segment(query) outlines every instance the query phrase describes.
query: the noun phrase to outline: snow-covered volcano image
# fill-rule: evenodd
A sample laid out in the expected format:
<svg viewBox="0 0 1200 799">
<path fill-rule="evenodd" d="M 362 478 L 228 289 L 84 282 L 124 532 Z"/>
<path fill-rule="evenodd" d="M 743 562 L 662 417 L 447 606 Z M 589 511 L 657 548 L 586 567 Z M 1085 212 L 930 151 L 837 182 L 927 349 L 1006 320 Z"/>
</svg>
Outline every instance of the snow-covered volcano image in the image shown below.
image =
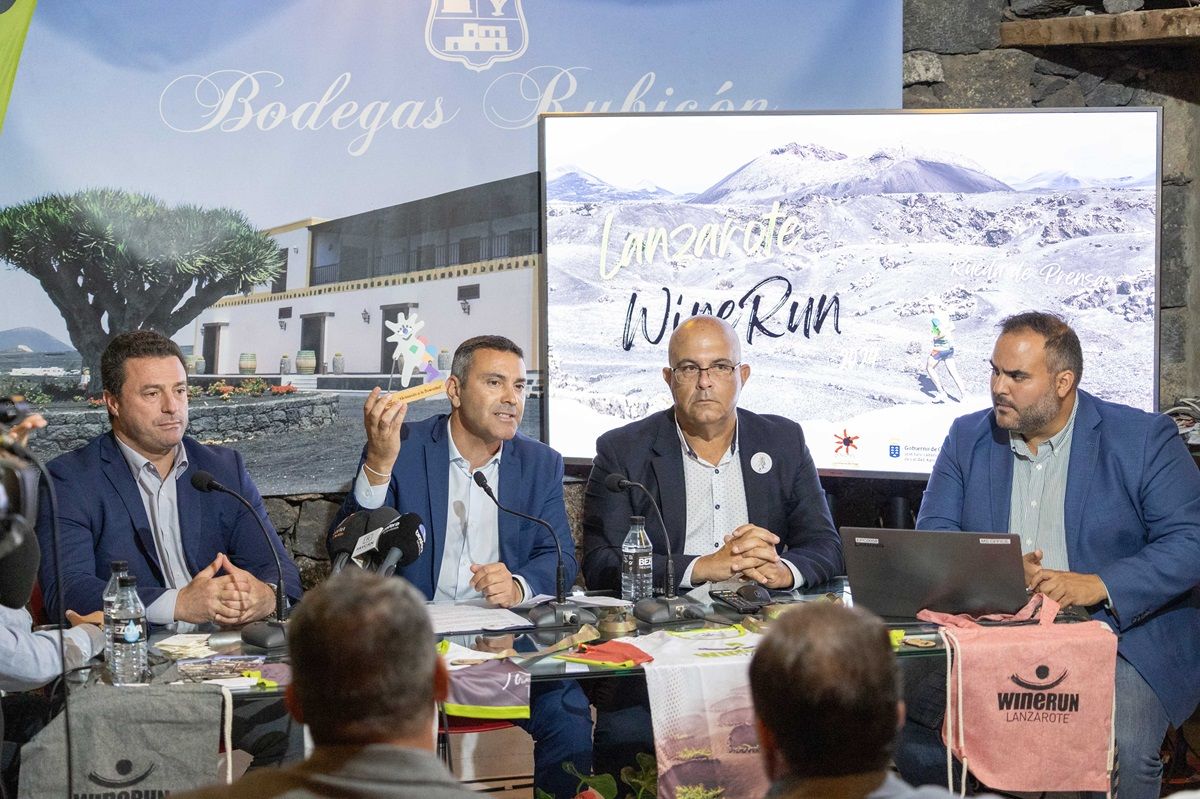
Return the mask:
<svg viewBox="0 0 1200 799">
<path fill-rule="evenodd" d="M 989 405 L 989 358 L 1001 318 L 1027 309 L 1053 310 L 1079 332 L 1086 358 L 1082 388 L 1104 398 L 1148 409 L 1154 408 L 1158 198 L 1158 111 L 837 114 L 609 115 L 549 117 L 543 120 L 546 250 L 549 443 L 569 457 L 591 458 L 597 435 L 671 404 L 662 375 L 670 332 L 695 312 L 721 315 L 737 329 L 751 374 L 739 404 L 756 412 L 782 414 L 801 422 L 818 467 L 827 472 L 928 473 L 953 418 Z"/>
</svg>

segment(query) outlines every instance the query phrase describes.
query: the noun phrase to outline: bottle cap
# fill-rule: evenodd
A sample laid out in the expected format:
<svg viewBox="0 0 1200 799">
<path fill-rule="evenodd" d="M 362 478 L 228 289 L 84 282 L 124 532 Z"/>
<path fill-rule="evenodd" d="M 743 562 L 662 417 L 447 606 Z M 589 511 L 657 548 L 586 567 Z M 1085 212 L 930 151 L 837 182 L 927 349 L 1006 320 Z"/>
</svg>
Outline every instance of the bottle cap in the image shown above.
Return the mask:
<svg viewBox="0 0 1200 799">
<path fill-rule="evenodd" d="M 120 588 L 135 587 L 137 582 L 135 575 L 123 575 L 118 578 L 118 584 Z"/>
<path fill-rule="evenodd" d="M 630 516 L 630 521 L 631 525 L 645 525 L 645 516 L 635 516 Z"/>
<path fill-rule="evenodd" d="M 124 560 L 113 560 L 110 564 L 111 571 L 115 573 L 124 571 L 128 571 L 128 562 Z"/>
</svg>

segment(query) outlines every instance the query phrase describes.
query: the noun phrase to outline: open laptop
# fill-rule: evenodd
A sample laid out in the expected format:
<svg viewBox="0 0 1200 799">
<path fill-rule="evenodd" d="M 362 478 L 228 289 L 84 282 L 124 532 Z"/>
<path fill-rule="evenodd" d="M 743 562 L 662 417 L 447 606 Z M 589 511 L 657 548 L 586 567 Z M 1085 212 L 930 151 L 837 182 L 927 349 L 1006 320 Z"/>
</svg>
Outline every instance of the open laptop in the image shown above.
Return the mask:
<svg viewBox="0 0 1200 799">
<path fill-rule="evenodd" d="M 902 624 L 913 621 L 921 609 L 958 614 L 1014 613 L 1027 603 L 1019 536 L 1011 534 L 929 531 L 845 527 L 840 530 L 848 579 L 854 604 L 872 611 L 889 623 Z"/>
</svg>

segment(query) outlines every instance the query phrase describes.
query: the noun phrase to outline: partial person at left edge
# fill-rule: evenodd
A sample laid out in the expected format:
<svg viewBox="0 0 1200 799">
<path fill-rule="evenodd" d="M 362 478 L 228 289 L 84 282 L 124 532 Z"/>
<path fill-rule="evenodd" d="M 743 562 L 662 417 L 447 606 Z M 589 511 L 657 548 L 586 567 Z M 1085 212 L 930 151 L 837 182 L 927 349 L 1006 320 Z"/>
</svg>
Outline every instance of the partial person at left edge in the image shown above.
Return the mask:
<svg viewBox="0 0 1200 799">
<path fill-rule="evenodd" d="M 193 473 L 204 471 L 248 500 L 264 522 L 283 567 L 285 594 L 294 602 L 301 594 L 298 572 L 268 518 L 260 495 L 246 470 L 240 454 L 231 449 L 202 444 L 183 434 L 188 426 L 187 374 L 181 350 L 168 338 L 154 331 L 140 330 L 116 335 L 102 354 L 101 366 L 104 397 L 112 429 L 47 464 L 56 494 L 65 605 L 83 614 L 102 609 L 102 593 L 114 559 L 127 561 L 151 623 L 185 630 L 197 625 L 233 626 L 265 618 L 275 612 L 274 584 L 278 579 L 275 560 L 256 521 L 234 497 L 217 493 L 205 495 L 190 483 Z M 60 617 L 51 507 L 43 484 L 36 530 L 43 550 L 40 583 L 48 616 Z"/>
<path fill-rule="evenodd" d="M 105 640 L 99 625 L 99 613 L 84 617 L 67 610 L 71 629 L 34 630 L 32 617 L 26 606 L 31 599 L 41 552 L 29 522 L 35 512 L 36 492 L 22 473 L 35 468 L 24 452 L 30 432 L 47 424 L 39 414 L 29 414 L 6 429 L 5 400 L 0 400 L 0 509 L 0 690 L 6 694 L 0 699 L 0 728 L 3 732 L 0 763 L 4 796 L 17 797 L 20 750 L 59 708 L 62 697 L 34 691 L 64 673 L 80 667 L 104 650 Z"/>
</svg>

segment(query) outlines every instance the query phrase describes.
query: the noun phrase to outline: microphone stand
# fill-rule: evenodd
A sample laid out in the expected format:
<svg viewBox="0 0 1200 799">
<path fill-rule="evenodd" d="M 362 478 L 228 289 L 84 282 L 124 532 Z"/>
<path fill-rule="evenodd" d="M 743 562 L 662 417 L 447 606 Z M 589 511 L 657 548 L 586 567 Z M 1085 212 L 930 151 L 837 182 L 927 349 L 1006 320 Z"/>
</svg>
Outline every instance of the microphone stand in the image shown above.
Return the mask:
<svg viewBox="0 0 1200 799">
<path fill-rule="evenodd" d="M 544 520 L 506 507 L 499 503 L 482 472 L 476 471 L 473 476 L 474 482 L 478 485 L 500 510 L 523 519 L 539 524 L 547 530 L 555 544 L 557 557 L 556 574 L 556 596 L 554 600 L 532 607 L 527 614 L 530 619 L 537 627 L 562 627 L 596 623 L 598 616 L 591 610 L 580 606 L 566 599 L 565 570 L 561 545 L 552 527 Z"/>
<path fill-rule="evenodd" d="M 665 583 L 662 597 L 646 597 L 637 601 L 634 605 L 633 611 L 635 618 L 646 623 L 655 624 L 703 617 L 691 601 L 676 595 L 676 583 L 674 564 L 669 535 L 658 504 L 651 492 L 642 484 L 612 472 L 605 480 L 605 484 L 608 489 L 618 493 L 626 491 L 631 485 L 639 488 L 648 498 L 663 531 L 666 555 Z"/>
<path fill-rule="evenodd" d="M 286 607 L 284 596 L 284 575 L 280 558 L 263 521 L 250 503 L 238 493 L 216 481 L 209 473 L 201 471 L 194 474 L 192 478 L 192 486 L 204 492 L 217 491 L 232 496 L 245 506 L 256 521 L 273 556 L 277 570 L 278 580 L 275 586 L 275 619 L 252 622 L 242 627 L 240 632 L 242 642 L 259 648 L 271 650 L 284 648 L 286 644 L 286 629 L 285 625 Z"/>
</svg>

